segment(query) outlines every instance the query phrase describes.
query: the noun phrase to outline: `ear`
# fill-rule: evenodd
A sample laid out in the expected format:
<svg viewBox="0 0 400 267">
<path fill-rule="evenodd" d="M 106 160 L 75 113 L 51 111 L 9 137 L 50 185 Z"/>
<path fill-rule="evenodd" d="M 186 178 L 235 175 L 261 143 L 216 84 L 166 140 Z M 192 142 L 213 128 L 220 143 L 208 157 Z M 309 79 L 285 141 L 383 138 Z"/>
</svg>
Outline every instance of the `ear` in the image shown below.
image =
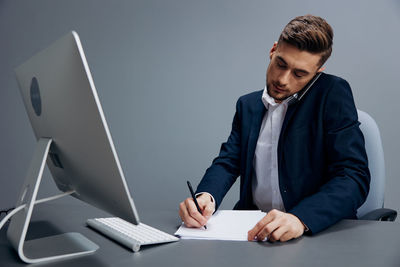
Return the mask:
<svg viewBox="0 0 400 267">
<path fill-rule="evenodd" d="M 271 60 L 272 58 L 272 56 L 275 52 L 277 48 L 277 42 L 274 42 L 274 43 L 270 51 L 270 56 L 269 54 L 270 58 Z"/>
<path fill-rule="evenodd" d="M 322 67 L 318 69 L 317 72 L 318 73 L 319 73 L 325 70 L 326 68 L 327 67 Z"/>
</svg>

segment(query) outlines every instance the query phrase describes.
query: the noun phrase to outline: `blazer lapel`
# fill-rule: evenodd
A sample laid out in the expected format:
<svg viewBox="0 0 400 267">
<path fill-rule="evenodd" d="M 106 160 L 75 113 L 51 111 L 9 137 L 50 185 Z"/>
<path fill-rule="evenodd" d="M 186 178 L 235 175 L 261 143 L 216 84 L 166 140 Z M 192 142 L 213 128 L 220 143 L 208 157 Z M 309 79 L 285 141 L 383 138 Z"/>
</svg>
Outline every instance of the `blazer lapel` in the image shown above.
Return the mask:
<svg viewBox="0 0 400 267">
<path fill-rule="evenodd" d="M 296 110 L 298 106 L 298 102 L 295 102 L 289 105 L 283 122 L 280 134 L 280 140 L 282 136 L 284 134 L 287 127 L 290 122 L 290 121 L 295 113 Z"/>
</svg>

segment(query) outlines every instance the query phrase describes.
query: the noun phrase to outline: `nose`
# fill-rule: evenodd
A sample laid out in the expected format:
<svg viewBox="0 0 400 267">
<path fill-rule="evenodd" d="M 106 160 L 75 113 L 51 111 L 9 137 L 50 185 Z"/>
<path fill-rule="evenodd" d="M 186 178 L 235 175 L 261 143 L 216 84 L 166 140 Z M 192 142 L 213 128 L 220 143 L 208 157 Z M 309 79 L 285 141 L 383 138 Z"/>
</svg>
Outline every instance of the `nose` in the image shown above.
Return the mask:
<svg viewBox="0 0 400 267">
<path fill-rule="evenodd" d="M 279 86 L 282 86 L 283 87 L 287 85 L 289 81 L 290 73 L 290 71 L 284 71 L 283 73 L 282 71 L 278 78 Z"/>
</svg>

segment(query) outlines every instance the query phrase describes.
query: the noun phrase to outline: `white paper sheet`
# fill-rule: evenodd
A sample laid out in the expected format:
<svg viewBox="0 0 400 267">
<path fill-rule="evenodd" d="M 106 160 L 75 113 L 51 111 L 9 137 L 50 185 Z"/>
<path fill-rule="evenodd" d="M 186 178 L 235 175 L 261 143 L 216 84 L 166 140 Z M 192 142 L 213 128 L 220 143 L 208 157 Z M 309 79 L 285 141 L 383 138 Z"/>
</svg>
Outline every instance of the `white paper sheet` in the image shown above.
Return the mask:
<svg viewBox="0 0 400 267">
<path fill-rule="evenodd" d="M 183 239 L 208 239 L 219 240 L 242 241 L 247 241 L 247 232 L 254 227 L 258 221 L 262 219 L 267 214 L 263 212 L 251 210 L 247 211 L 239 210 L 219 210 L 209 220 L 206 225 L 208 229 L 200 228 L 188 228 L 183 223 L 175 234 Z"/>
</svg>

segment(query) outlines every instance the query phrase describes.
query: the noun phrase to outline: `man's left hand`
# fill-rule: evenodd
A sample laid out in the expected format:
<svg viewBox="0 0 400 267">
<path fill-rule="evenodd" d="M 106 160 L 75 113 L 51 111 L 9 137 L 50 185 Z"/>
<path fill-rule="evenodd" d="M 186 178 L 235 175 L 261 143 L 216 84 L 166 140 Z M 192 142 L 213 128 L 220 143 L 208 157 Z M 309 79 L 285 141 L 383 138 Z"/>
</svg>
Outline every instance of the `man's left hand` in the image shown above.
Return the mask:
<svg viewBox="0 0 400 267">
<path fill-rule="evenodd" d="M 267 237 L 270 242 L 280 241 L 283 242 L 302 236 L 305 230 L 305 226 L 299 219 L 299 218 L 292 214 L 273 209 L 252 228 L 248 233 L 248 240 L 251 241 L 257 240 L 262 242 Z"/>
</svg>

